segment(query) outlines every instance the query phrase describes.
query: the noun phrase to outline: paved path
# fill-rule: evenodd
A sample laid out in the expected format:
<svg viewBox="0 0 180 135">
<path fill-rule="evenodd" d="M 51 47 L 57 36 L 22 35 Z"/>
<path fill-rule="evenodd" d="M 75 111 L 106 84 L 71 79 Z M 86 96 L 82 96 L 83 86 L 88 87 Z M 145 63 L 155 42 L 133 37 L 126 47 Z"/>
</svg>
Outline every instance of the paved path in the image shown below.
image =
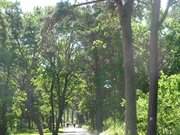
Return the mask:
<svg viewBox="0 0 180 135">
<path fill-rule="evenodd" d="M 86 129 L 81 128 L 67 127 L 69 128 L 65 128 L 62 130 L 65 132 L 58 135 L 93 135 L 89 133 Z"/>
</svg>

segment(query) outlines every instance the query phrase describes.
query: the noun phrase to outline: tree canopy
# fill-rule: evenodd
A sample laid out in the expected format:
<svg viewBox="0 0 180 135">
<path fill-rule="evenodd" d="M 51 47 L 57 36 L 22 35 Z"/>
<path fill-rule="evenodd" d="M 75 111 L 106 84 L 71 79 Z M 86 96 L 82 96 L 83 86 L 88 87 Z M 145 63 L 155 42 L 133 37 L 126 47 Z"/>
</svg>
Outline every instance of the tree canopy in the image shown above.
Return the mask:
<svg viewBox="0 0 180 135">
<path fill-rule="evenodd" d="M 70 125 L 76 127 L 88 128 L 93 134 L 104 135 L 146 135 L 179 135 L 180 129 L 180 102 L 179 98 L 180 94 L 180 18 L 179 14 L 180 8 L 180 2 L 175 0 L 169 0 L 165 9 L 160 8 L 160 0 L 155 0 L 151 1 L 147 0 L 100 0 L 87 2 L 73 5 L 67 1 L 57 3 L 56 7 L 37 7 L 31 12 L 23 12 L 19 2 L 13 2 L 6 0 L 1 0 L 0 3 L 0 135 L 10 135 L 12 134 L 21 135 L 21 133 L 45 135 L 49 133 L 53 135 L 57 135 Z"/>
</svg>

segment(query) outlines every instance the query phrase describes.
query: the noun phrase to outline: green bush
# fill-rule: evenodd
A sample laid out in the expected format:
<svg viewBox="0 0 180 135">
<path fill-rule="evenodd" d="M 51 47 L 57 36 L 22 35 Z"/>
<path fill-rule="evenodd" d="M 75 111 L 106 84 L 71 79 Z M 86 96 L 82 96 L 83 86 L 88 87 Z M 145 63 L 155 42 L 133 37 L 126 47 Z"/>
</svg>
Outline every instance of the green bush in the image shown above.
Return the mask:
<svg viewBox="0 0 180 135">
<path fill-rule="evenodd" d="M 99 135 L 124 135 L 125 134 L 124 130 L 125 132 L 124 128 L 124 124 L 120 122 L 116 121 L 115 121 L 111 118 L 108 119 L 104 122 L 105 128 L 108 127 L 108 129 Z"/>
<path fill-rule="evenodd" d="M 168 77 L 162 73 L 161 77 L 159 81 L 158 101 L 158 135 L 180 135 L 180 74 L 172 75 Z M 141 92 L 138 92 L 138 98 L 139 96 L 137 103 L 138 125 L 138 129 L 140 133 L 146 135 L 147 125 L 147 113 L 148 105 L 147 107 L 148 101 L 148 95 L 145 94 Z"/>
<path fill-rule="evenodd" d="M 180 74 L 173 75 L 169 76 L 165 75 L 162 73 L 159 81 L 158 100 L 158 135 L 180 135 Z M 142 90 L 138 90 L 137 95 L 138 96 L 137 105 L 138 126 L 138 135 L 146 135 L 147 129 L 147 125 L 148 105 L 148 94 L 143 93 Z M 104 123 L 106 131 L 100 134 L 103 135 L 124 135 L 124 126 L 121 122 L 113 121 L 112 118 L 108 118 Z"/>
<path fill-rule="evenodd" d="M 148 97 L 144 92 L 143 94 L 142 90 L 138 90 L 137 94 L 138 94 L 137 109 L 138 123 L 137 127 L 138 125 L 138 132 L 142 134 L 139 135 L 145 135 L 146 133 L 147 127 L 147 123 L 148 119 L 147 121 L 148 109 Z"/>
</svg>

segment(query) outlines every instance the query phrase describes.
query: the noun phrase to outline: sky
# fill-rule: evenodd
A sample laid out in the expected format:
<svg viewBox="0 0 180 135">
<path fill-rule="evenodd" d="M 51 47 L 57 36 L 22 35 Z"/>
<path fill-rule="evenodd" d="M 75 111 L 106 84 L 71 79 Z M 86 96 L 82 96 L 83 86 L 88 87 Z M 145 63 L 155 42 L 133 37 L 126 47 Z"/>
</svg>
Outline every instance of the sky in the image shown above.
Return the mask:
<svg viewBox="0 0 180 135">
<path fill-rule="evenodd" d="M 21 5 L 23 11 L 25 12 L 29 12 L 33 10 L 33 8 L 38 6 L 39 7 L 51 6 L 55 6 L 57 2 L 63 1 L 61 0 L 10 0 L 13 1 L 19 1 Z M 161 0 L 161 6 L 164 10 L 165 9 L 167 1 L 168 0 Z M 76 1 L 81 2 L 85 1 L 83 2 L 88 1 L 86 0 L 69 0 L 73 3 Z M 89 1 L 91 0 L 88 0 Z"/>
<path fill-rule="evenodd" d="M 33 8 L 38 6 L 38 7 L 53 6 L 60 0 L 10 0 L 13 1 L 19 1 L 22 9 L 24 12 L 28 12 L 33 10 Z"/>
</svg>

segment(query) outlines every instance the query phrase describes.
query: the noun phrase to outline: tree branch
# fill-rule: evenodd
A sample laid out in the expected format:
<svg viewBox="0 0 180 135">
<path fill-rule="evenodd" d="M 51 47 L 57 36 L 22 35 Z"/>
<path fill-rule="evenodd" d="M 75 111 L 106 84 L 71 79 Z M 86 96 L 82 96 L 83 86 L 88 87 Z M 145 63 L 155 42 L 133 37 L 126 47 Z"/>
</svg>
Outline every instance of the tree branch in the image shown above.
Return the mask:
<svg viewBox="0 0 180 135">
<path fill-rule="evenodd" d="M 45 18 L 45 22 L 43 28 L 41 29 L 41 33 L 42 37 L 45 37 L 43 38 L 42 39 L 42 43 L 43 43 L 47 42 L 48 36 L 47 32 L 48 34 L 53 28 L 55 24 L 63 18 L 64 17 L 60 17 L 59 14 L 58 16 L 56 12 L 54 12 Z M 95 3 L 100 2 L 107 1 L 105 0 L 92 0 L 94 1 L 84 2 L 86 3 L 81 3 L 69 6 L 69 8 L 77 8 L 75 7 L 86 5 Z"/>
<path fill-rule="evenodd" d="M 45 18 L 45 21 L 41 30 L 41 37 L 42 35 L 41 43 L 45 45 L 42 46 L 45 46 L 46 49 L 49 44 L 49 34 L 51 34 L 51 31 L 56 23 L 63 19 L 63 18 L 69 14 L 69 12 L 65 13 L 64 12 L 64 16 L 60 16 L 56 13 L 58 12 L 56 11 L 54 12 Z M 91 4 L 105 1 L 107 0 L 94 0 L 92 1 L 91 1 L 83 3 L 75 4 L 68 7 L 71 8 L 73 8 L 71 9 L 81 6 Z M 119 1 L 123 2 L 121 0 Z"/>
<path fill-rule="evenodd" d="M 165 10 L 159 22 L 159 28 L 161 26 L 165 19 L 168 13 L 170 6 L 172 6 L 173 2 L 170 2 L 173 0 L 168 0 L 168 2 Z"/>
<path fill-rule="evenodd" d="M 73 5 L 70 7 L 76 7 L 80 6 L 87 5 L 100 2 L 107 1 L 105 0 L 95 0 L 87 2 L 86 2 Z"/>
<path fill-rule="evenodd" d="M 171 4 L 169 3 L 171 3 L 170 0 L 168 0 L 168 2 L 165 10 L 159 22 L 159 26 L 161 26 L 161 25 L 164 21 L 167 15 Z"/>
</svg>

